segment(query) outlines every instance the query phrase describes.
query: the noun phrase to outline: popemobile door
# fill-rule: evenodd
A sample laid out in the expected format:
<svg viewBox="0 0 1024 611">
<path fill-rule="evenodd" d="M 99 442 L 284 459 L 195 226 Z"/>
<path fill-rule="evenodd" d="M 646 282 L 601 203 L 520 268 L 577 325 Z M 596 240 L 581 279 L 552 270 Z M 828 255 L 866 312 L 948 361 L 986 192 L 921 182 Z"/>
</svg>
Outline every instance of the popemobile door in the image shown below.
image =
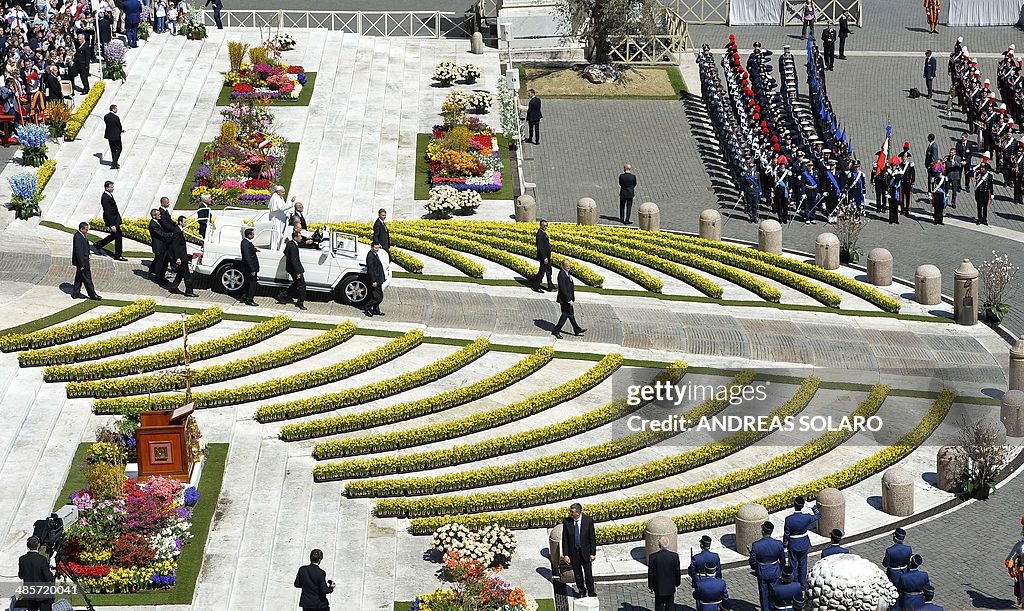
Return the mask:
<svg viewBox="0 0 1024 611">
<path fill-rule="evenodd" d="M 299 248 L 300 260 L 305 271 L 304 276 L 307 285 L 315 285 L 321 287 L 331 287 L 331 275 L 332 257 L 329 251 L 329 240 L 325 240 L 321 243 L 323 248 L 318 249 L 308 248 Z"/>
</svg>

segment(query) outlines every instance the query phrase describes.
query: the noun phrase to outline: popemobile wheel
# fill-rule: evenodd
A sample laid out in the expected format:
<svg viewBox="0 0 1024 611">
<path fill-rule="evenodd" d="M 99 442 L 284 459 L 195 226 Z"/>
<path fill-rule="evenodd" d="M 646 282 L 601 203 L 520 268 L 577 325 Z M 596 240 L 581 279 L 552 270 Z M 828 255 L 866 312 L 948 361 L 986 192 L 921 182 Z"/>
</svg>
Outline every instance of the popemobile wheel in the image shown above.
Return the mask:
<svg viewBox="0 0 1024 611">
<path fill-rule="evenodd" d="M 233 295 L 241 293 L 245 289 L 246 280 L 245 276 L 238 263 L 229 263 L 219 268 L 215 276 L 216 284 L 219 290 L 225 293 Z"/>
<path fill-rule="evenodd" d="M 343 280 L 339 288 L 339 292 L 340 296 L 345 303 L 358 307 L 364 304 L 367 300 L 369 296 L 369 285 L 365 277 L 361 276 L 351 276 Z"/>
</svg>

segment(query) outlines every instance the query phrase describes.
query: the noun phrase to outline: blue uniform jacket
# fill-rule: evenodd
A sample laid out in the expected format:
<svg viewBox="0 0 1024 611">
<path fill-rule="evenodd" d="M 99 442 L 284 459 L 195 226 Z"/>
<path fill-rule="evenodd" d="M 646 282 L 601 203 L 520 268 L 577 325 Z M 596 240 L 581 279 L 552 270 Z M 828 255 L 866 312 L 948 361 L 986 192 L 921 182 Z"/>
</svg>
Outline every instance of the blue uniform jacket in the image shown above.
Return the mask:
<svg viewBox="0 0 1024 611">
<path fill-rule="evenodd" d="M 785 518 L 784 529 L 783 544 L 793 551 L 800 552 L 807 551 L 810 547 L 810 541 L 806 531 L 820 519 L 820 514 L 811 514 L 800 512 L 796 512 Z"/>
<path fill-rule="evenodd" d="M 882 563 L 890 579 L 895 585 L 896 579 L 896 575 L 906 570 L 910 558 L 913 554 L 912 548 L 908 545 L 900 543 L 896 543 L 886 549 Z"/>
<path fill-rule="evenodd" d="M 830 544 L 830 545 L 823 549 L 821 553 L 822 559 L 831 555 L 849 553 L 848 549 L 839 545 Z"/>
<path fill-rule="evenodd" d="M 798 582 L 794 581 L 789 583 L 776 583 L 770 588 L 769 599 L 772 611 L 790 610 L 795 608 L 800 609 L 803 605 L 802 585 Z"/>
<path fill-rule="evenodd" d="M 696 607 L 697 611 L 718 611 L 724 603 L 727 605 L 729 598 L 726 582 L 719 578 L 708 578 L 706 577 L 695 581 L 694 597 L 696 602 Z"/>
<path fill-rule="evenodd" d="M 924 603 L 924 590 L 930 583 L 929 577 L 927 572 L 917 569 L 909 569 L 907 572 L 900 574 L 896 586 L 900 594 L 900 605 L 902 609 L 910 611 L 918 609 L 920 605 Z"/>
<path fill-rule="evenodd" d="M 944 611 L 943 607 L 932 602 L 926 602 L 917 608 L 917 611 Z"/>
<path fill-rule="evenodd" d="M 781 573 L 781 568 L 785 560 L 785 552 L 782 542 L 771 537 L 767 536 L 752 542 L 750 556 L 748 561 L 758 579 L 769 580 L 779 579 Z"/>
<path fill-rule="evenodd" d="M 722 575 L 720 558 L 718 554 L 708 550 L 704 550 L 692 556 L 688 571 L 691 580 L 695 581 L 698 576 L 698 572 L 702 570 L 707 563 L 714 562 L 717 568 L 714 577 L 720 579 Z"/>
</svg>

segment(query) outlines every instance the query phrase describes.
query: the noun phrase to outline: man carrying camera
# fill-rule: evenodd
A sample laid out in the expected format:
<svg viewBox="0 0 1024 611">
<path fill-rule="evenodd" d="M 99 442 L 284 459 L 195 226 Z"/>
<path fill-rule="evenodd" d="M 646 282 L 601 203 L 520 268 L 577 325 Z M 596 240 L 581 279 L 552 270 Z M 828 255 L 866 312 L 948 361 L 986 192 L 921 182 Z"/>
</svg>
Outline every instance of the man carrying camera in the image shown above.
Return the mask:
<svg viewBox="0 0 1024 611">
<path fill-rule="evenodd" d="M 335 585 L 333 581 L 326 579 L 326 573 L 318 566 L 324 557 L 321 549 L 313 549 L 310 553 L 310 564 L 299 568 L 293 586 L 301 589 L 299 604 L 302 611 L 329 611 L 329 602 L 326 596 L 333 592 Z"/>
<path fill-rule="evenodd" d="M 27 542 L 28 552 L 19 558 L 19 569 L 18 576 L 22 581 L 27 594 L 23 594 L 19 605 L 31 611 L 50 611 L 54 602 L 54 596 L 45 594 L 33 594 L 33 589 L 53 583 L 55 579 L 55 574 L 50 568 L 48 559 L 39 552 L 41 542 L 39 537 L 33 535 L 28 538 Z"/>
</svg>

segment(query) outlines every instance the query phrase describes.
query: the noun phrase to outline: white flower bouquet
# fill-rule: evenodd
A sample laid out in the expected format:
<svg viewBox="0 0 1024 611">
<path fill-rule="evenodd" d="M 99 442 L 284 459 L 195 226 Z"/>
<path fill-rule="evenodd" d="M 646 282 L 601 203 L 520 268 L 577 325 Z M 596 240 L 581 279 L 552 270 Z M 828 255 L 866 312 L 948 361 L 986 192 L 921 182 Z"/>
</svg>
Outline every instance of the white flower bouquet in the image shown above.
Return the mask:
<svg viewBox="0 0 1024 611">
<path fill-rule="evenodd" d="M 455 80 L 461 76 L 461 69 L 455 62 L 449 61 L 442 61 L 436 65 L 433 75 L 433 80 L 440 82 L 443 86 L 450 86 Z"/>
<path fill-rule="evenodd" d="M 448 218 L 456 211 L 460 208 L 459 191 L 449 186 L 442 185 L 431 188 L 429 198 L 425 204 L 425 208 L 430 214 L 440 218 Z"/>
<path fill-rule="evenodd" d="M 489 92 L 483 91 L 472 91 L 465 94 L 466 106 L 472 109 L 479 114 L 487 113 L 494 103 L 494 98 Z"/>
<path fill-rule="evenodd" d="M 459 68 L 462 79 L 467 83 L 471 84 L 476 82 L 482 75 L 481 69 L 477 66 L 473 64 L 464 64 Z"/>
</svg>

